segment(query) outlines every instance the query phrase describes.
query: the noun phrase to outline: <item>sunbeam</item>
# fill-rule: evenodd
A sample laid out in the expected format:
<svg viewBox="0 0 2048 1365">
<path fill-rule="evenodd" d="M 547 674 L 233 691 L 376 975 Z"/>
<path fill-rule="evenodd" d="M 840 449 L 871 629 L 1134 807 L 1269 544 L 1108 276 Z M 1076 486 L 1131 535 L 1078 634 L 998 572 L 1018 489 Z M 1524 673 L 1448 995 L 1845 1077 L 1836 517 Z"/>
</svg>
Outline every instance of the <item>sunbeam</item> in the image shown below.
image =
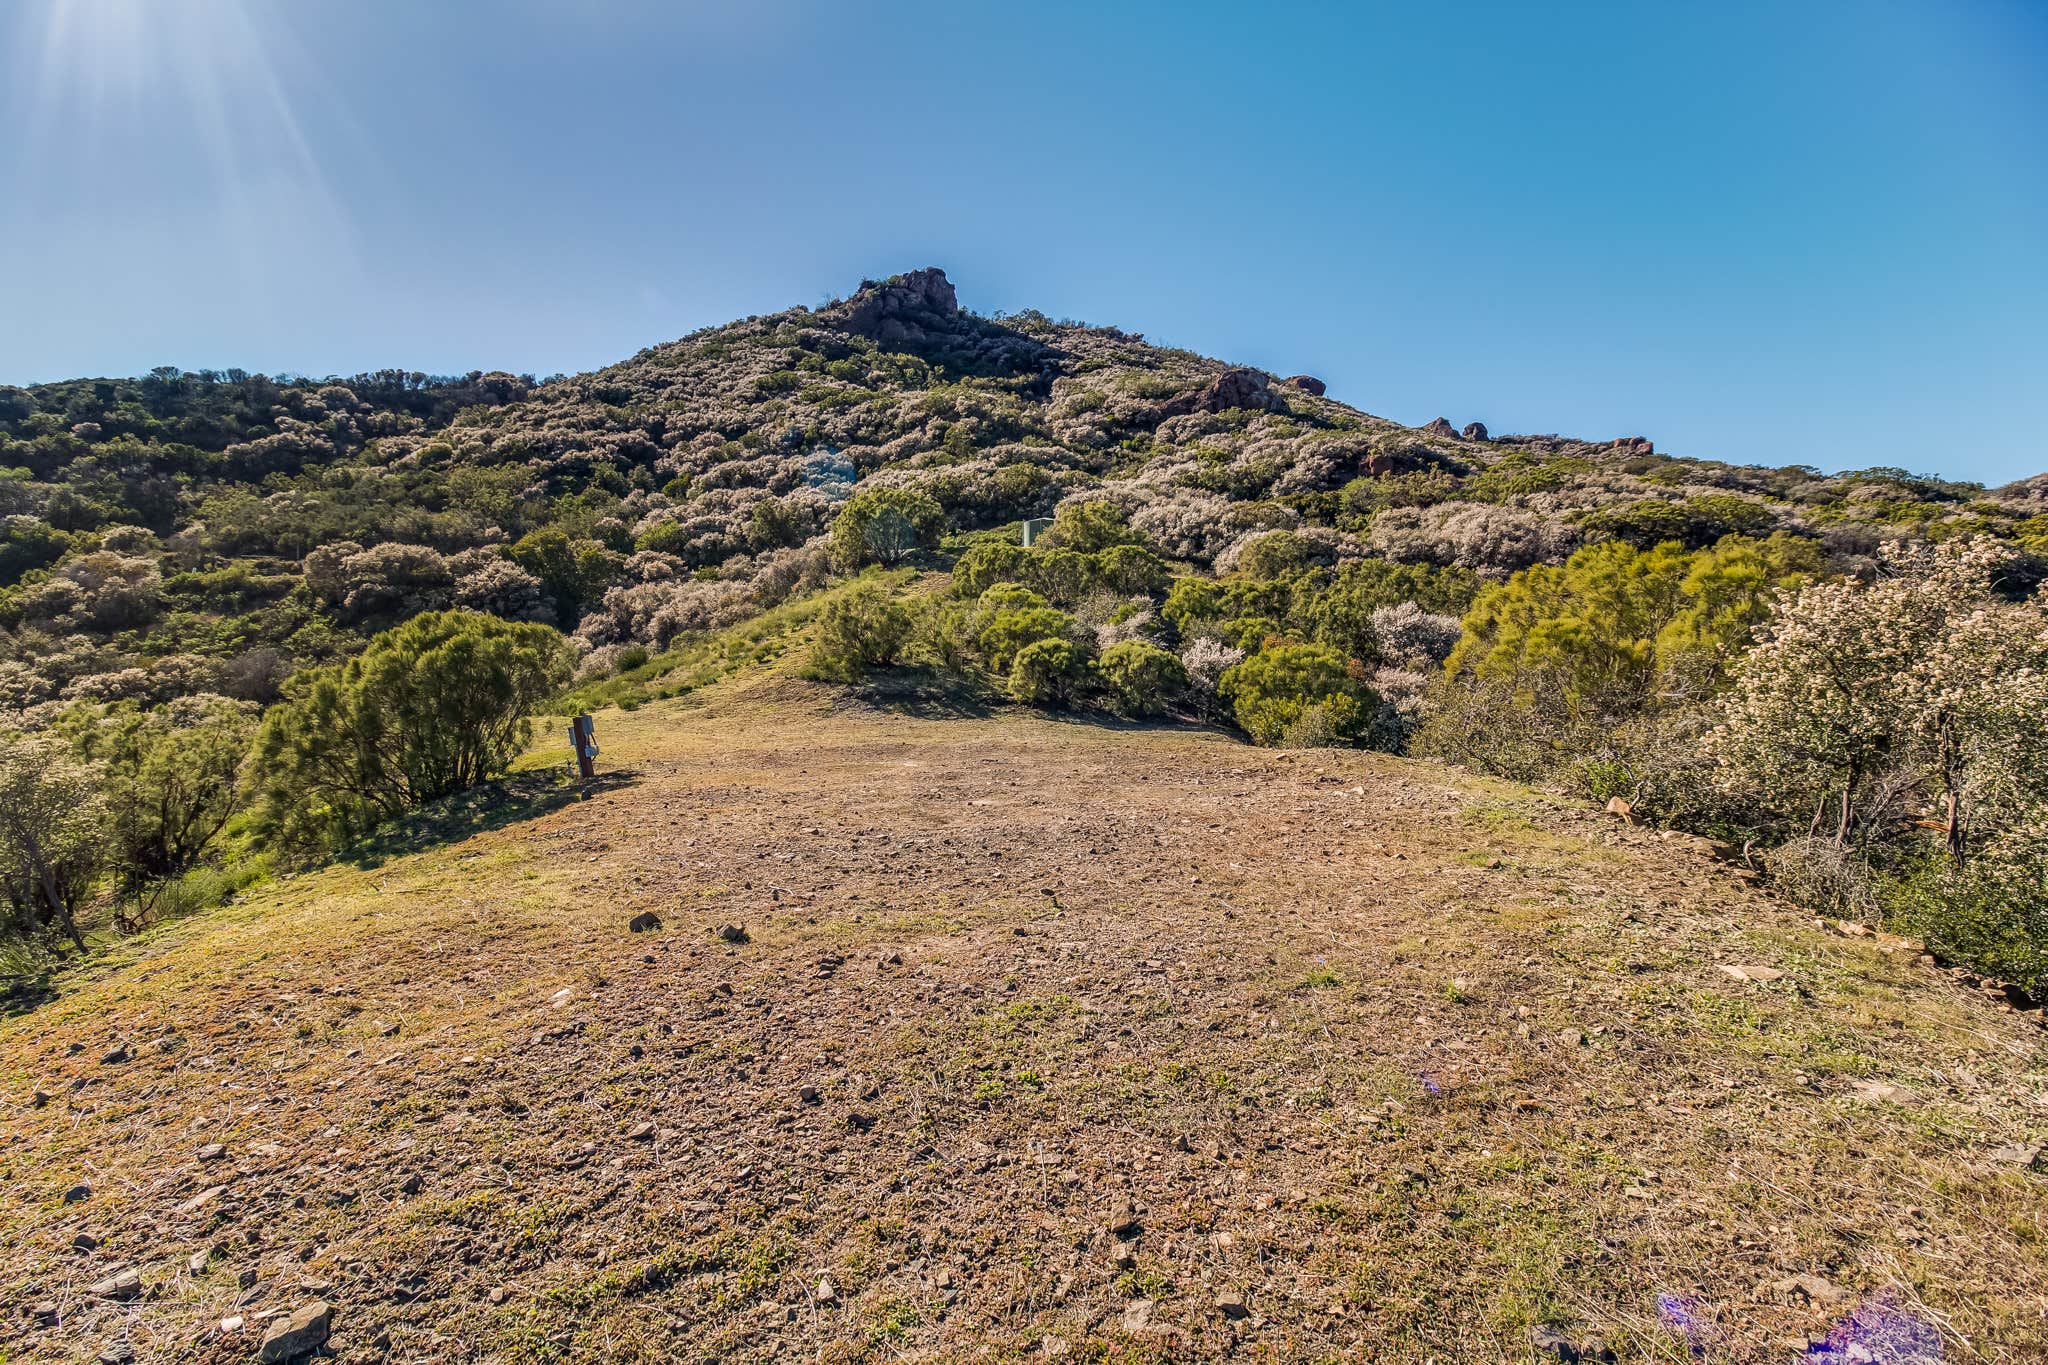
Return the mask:
<svg viewBox="0 0 2048 1365">
<path fill-rule="evenodd" d="M 277 9 L 237 0 L 192 0 L 174 5 L 148 0 L 27 0 L 18 11 L 14 49 L 31 68 L 14 82 L 29 106 L 12 122 L 25 130 L 22 152 L 31 191 L 77 189 L 81 182 L 110 182 L 132 172 L 176 179 L 211 196 L 213 208 L 237 231 L 251 224 L 251 215 L 308 220 L 332 246 L 347 246 L 347 218 L 302 123 L 292 92 L 305 87 L 306 77 Z"/>
</svg>

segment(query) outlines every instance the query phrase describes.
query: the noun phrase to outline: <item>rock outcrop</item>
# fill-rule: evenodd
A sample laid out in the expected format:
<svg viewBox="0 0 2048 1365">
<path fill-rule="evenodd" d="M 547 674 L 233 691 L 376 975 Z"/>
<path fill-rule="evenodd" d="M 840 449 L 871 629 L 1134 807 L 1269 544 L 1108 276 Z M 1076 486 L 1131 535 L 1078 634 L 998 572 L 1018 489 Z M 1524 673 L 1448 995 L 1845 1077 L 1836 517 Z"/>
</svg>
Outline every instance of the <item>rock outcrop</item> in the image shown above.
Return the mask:
<svg viewBox="0 0 2048 1365">
<path fill-rule="evenodd" d="M 1437 417 L 1420 429 L 1429 434 L 1442 437 L 1455 438 L 1459 433 L 1445 417 Z"/>
<path fill-rule="evenodd" d="M 1461 432 L 1462 438 L 1469 441 L 1485 442 L 1489 440 L 1489 431 L 1483 422 L 1474 421 L 1466 425 Z"/>
<path fill-rule="evenodd" d="M 1613 442 L 1612 448 L 1618 452 L 1640 456 L 1647 456 L 1654 453 L 1654 445 L 1648 438 L 1634 436 L 1618 438 Z"/>
<path fill-rule="evenodd" d="M 1282 406 L 1282 399 L 1272 391 L 1270 377 L 1263 372 L 1245 367 L 1235 367 L 1227 370 L 1203 388 L 1179 395 L 1163 404 L 1160 410 L 1161 418 L 1167 418 L 1197 412 L 1218 413 L 1232 409 L 1273 410 Z"/>
<path fill-rule="evenodd" d="M 1282 382 L 1315 396 L 1322 396 L 1326 394 L 1327 388 L 1325 382 L 1311 375 L 1302 374 L 1286 377 Z"/>
<path fill-rule="evenodd" d="M 879 282 L 864 282 L 844 307 L 842 329 L 886 345 L 913 346 L 928 341 L 935 332 L 947 332 L 959 313 L 955 289 L 941 268 L 925 268 Z"/>
</svg>

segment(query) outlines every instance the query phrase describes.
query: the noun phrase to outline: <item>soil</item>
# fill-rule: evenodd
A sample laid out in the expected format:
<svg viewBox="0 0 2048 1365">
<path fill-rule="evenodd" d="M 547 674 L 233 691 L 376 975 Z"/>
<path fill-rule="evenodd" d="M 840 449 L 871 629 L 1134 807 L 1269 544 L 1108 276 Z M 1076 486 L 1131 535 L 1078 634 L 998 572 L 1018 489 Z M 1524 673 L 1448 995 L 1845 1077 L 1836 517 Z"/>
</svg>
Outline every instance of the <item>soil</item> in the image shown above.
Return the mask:
<svg viewBox="0 0 2048 1365">
<path fill-rule="evenodd" d="M 2048 1080 L 2038 1019 L 1952 979 L 1898 939 L 1846 936 L 1774 900 L 1705 849 L 1527 789 L 1368 752 L 1258 750 L 1201 730 L 1106 726 L 1019 712 L 921 719 L 786 682 L 599 714 L 602 784 L 523 819 L 259 887 L 234 904 L 141 937 L 0 1028 L 6 1196 L 0 1218 L 0 1306 L 9 1360 L 91 1360 L 125 1342 L 137 1361 L 252 1361 L 271 1317 L 331 1303 L 330 1353 L 352 1361 L 1363 1360 L 1778 1360 L 1885 1326 L 1959 1361 L 2038 1361 L 2048 1329 L 2048 1182 L 2035 1158 L 2048 1126 Z M 528 758 L 535 773 L 567 764 L 566 736 Z M 133 1298 L 92 1291 L 132 1267 Z"/>
</svg>

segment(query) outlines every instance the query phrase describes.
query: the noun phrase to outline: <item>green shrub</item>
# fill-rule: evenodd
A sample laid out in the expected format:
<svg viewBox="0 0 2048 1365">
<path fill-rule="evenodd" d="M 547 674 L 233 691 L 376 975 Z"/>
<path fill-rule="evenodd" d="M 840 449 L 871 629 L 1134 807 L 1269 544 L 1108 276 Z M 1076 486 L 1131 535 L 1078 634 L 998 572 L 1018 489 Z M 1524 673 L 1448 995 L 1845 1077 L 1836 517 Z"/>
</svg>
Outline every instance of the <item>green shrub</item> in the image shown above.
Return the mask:
<svg viewBox="0 0 2048 1365">
<path fill-rule="evenodd" d="M 1016 700 L 1041 704 L 1064 705 L 1071 701 L 1076 687 L 1086 674 L 1088 661 L 1085 651 L 1069 638 L 1047 637 L 1034 640 L 1017 651 L 1010 669 L 1006 690 Z"/>
<path fill-rule="evenodd" d="M 1351 675 L 1345 657 L 1327 646 L 1314 644 L 1278 644 L 1249 658 L 1224 673 L 1219 686 L 1239 725 L 1259 744 L 1277 744 L 1312 705 L 1324 708 L 1331 731 L 1344 738 L 1356 737 L 1370 723 L 1377 699 L 1370 689 Z"/>
<path fill-rule="evenodd" d="M 1188 680 L 1185 668 L 1175 654 L 1144 641 L 1126 640 L 1113 645 L 1103 651 L 1097 663 L 1097 671 L 1118 709 L 1129 715 L 1148 716 L 1160 714 L 1174 695 L 1186 687 Z"/>
<path fill-rule="evenodd" d="M 1166 590 L 1172 574 L 1165 561 L 1149 549 L 1135 545 L 1119 545 L 1101 551 L 1095 555 L 1095 577 L 1105 588 L 1125 596 L 1156 596 Z"/>
<path fill-rule="evenodd" d="M 971 599 L 978 598 L 996 583 L 1018 580 L 1023 574 L 1028 555 L 1020 546 L 1003 541 L 982 541 L 962 552 L 954 565 L 952 583 L 955 596 Z"/>
<path fill-rule="evenodd" d="M 877 488 L 857 493 L 844 504 L 830 526 L 831 553 L 836 568 L 849 573 L 869 564 L 894 565 L 919 548 L 934 546 L 945 524 L 945 512 L 933 498 L 920 491 L 898 488 Z"/>
<path fill-rule="evenodd" d="M 993 670 L 999 674 L 1008 674 L 1019 653 L 1032 644 L 1044 640 L 1069 638 L 1074 628 L 1074 621 L 1068 614 L 1046 606 L 1010 608 L 993 612 L 979 633 L 978 644 Z"/>
<path fill-rule="evenodd" d="M 1080 601 L 1090 591 L 1095 575 L 1095 563 L 1090 555 L 1070 550 L 1054 548 L 1026 552 L 1025 574 L 1031 585 L 1055 603 L 1070 606 Z"/>
<path fill-rule="evenodd" d="M 255 744 L 259 796 L 257 833 L 290 855 L 305 857 L 332 850 L 367 833 L 383 820 L 501 774 L 530 738 L 529 713 L 568 677 L 564 641 L 552 628 L 464 611 L 426 613 L 373 638 L 363 654 L 345 664 L 305 671 L 287 685 L 288 700 L 267 714 Z"/>
<path fill-rule="evenodd" d="M 1052 526 L 1038 539 L 1041 546 L 1089 554 L 1120 545 L 1142 545 L 1145 537 L 1130 526 L 1125 512 L 1115 504 L 1102 500 L 1066 501 L 1056 509 Z"/>
<path fill-rule="evenodd" d="M 912 635 L 913 623 L 912 613 L 878 584 L 862 583 L 830 600 L 819 614 L 817 630 L 810 654 L 810 675 L 833 681 L 854 681 L 871 668 L 893 664 Z"/>
</svg>

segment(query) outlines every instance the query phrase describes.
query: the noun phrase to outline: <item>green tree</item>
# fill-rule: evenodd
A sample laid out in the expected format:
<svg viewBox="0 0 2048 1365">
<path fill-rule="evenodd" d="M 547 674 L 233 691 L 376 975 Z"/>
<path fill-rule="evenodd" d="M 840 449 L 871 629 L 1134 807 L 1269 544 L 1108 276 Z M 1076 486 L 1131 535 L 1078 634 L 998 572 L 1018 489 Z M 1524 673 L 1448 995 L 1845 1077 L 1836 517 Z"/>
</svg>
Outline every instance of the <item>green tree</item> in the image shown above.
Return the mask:
<svg viewBox="0 0 2048 1365">
<path fill-rule="evenodd" d="M 1009 673 L 1018 654 L 1028 646 L 1041 640 L 1070 638 L 1074 628 L 1073 618 L 1047 605 L 1006 608 L 993 612 L 979 631 L 977 642 L 993 671 L 999 674 Z"/>
<path fill-rule="evenodd" d="M 1125 596 L 1156 596 L 1166 590 L 1171 578 L 1171 572 L 1165 561 L 1149 549 L 1136 545 L 1117 545 L 1095 554 L 1095 578 L 1110 590 Z"/>
<path fill-rule="evenodd" d="M 147 911 L 156 891 L 201 863 L 246 800 L 245 765 L 257 721 L 254 706 L 220 697 L 198 696 L 164 709 L 143 710 L 128 702 L 112 708 L 82 729 L 77 744 L 81 754 L 102 764 L 107 812 L 105 856 L 119 892 L 137 899 Z"/>
<path fill-rule="evenodd" d="M 17 932 L 28 935 L 59 933 L 83 952 L 86 946 L 76 918 L 103 866 L 106 807 L 101 791 L 105 776 L 98 765 L 77 758 L 58 735 L 13 736 L 0 746 L 0 877 Z"/>
<path fill-rule="evenodd" d="M 624 558 L 594 539 L 573 539 L 560 527 L 543 527 L 524 536 L 505 552 L 512 562 L 535 576 L 556 603 L 559 619 L 573 622 L 588 604 L 597 600 L 622 569 Z"/>
<path fill-rule="evenodd" d="M 1371 689 L 1353 675 L 1344 656 L 1328 646 L 1317 644 L 1275 644 L 1223 673 L 1219 687 L 1239 725 L 1259 744 L 1276 744 L 1310 707 L 1320 707 L 1326 715 L 1328 732 L 1348 739 L 1364 732 L 1379 701 Z"/>
<path fill-rule="evenodd" d="M 1010 667 L 1006 690 L 1015 700 L 1041 704 L 1064 705 L 1070 702 L 1076 688 L 1087 672 L 1088 658 L 1085 650 L 1071 639 L 1060 637 L 1046 637 L 1035 640 L 1018 650 Z"/>
<path fill-rule="evenodd" d="M 934 545 L 945 525 L 945 512 L 933 498 L 921 491 L 899 488 L 876 488 L 857 493 L 844 504 L 832 523 L 830 531 L 831 552 L 836 567 L 849 574 L 868 564 L 894 565 L 916 550 Z"/>
<path fill-rule="evenodd" d="M 426 613 L 373 638 L 363 654 L 345 664 L 310 670 L 287 685 L 287 700 L 265 716 L 254 750 L 260 792 L 256 823 L 259 834 L 290 853 L 304 857 L 342 846 L 392 817 L 500 774 L 530 738 L 530 711 L 568 678 L 567 651 L 554 629 L 463 611 Z"/>
<path fill-rule="evenodd" d="M 954 565 L 952 581 L 954 594 L 963 598 L 978 598 L 989 588 L 1000 582 L 1017 580 L 1023 574 L 1027 560 L 1027 552 L 1017 545 L 1004 541 L 981 541 L 962 552 Z"/>
<path fill-rule="evenodd" d="M 1085 554 L 1095 553 L 1118 545 L 1143 545 L 1146 538 L 1130 526 L 1125 512 L 1116 504 L 1100 499 L 1065 501 L 1055 511 L 1052 525 L 1041 536 L 1038 543 L 1047 548 L 1058 548 Z"/>
<path fill-rule="evenodd" d="M 864 675 L 871 668 L 893 664 L 910 638 L 915 624 L 911 612 L 877 583 L 860 583 L 829 601 L 820 613 L 810 657 L 812 676 L 849 683 Z"/>
<path fill-rule="evenodd" d="M 1169 700 L 1187 686 L 1188 675 L 1180 659 L 1170 652 L 1146 641 L 1126 639 L 1103 650 L 1097 662 L 1098 675 L 1109 690 L 1119 710 L 1134 716 L 1160 715 Z"/>
</svg>

